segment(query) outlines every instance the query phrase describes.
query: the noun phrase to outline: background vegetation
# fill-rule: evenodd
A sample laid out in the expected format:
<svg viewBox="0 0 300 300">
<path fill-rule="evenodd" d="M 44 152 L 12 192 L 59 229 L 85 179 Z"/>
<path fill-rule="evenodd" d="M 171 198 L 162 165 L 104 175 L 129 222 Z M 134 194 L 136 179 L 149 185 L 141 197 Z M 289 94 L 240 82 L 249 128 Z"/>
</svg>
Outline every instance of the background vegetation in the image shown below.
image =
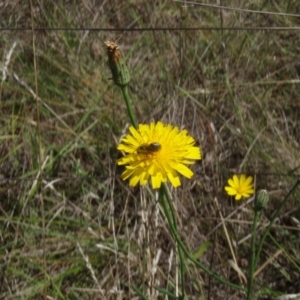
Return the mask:
<svg viewBox="0 0 300 300">
<path fill-rule="evenodd" d="M 104 44 L 106 40 L 118 41 L 133 77 L 128 88 L 139 123 L 161 120 L 187 129 L 201 147 L 204 159 L 192 167 L 195 174 L 191 181 L 183 179 L 182 187 L 170 190 L 176 207 L 180 234 L 187 246 L 204 265 L 228 280 L 241 285 L 246 284 L 234 266 L 247 275 L 251 227 L 253 216 L 252 208 L 243 201 L 237 202 L 225 195 L 224 186 L 233 173 L 243 172 L 254 177 L 257 189 L 267 189 L 271 195 L 268 207 L 261 216 L 258 238 L 273 212 L 299 176 L 300 156 L 300 65 L 299 61 L 300 45 L 299 30 L 276 30 L 246 29 L 253 27 L 297 27 L 300 23 L 300 15 L 289 16 L 284 14 L 300 12 L 299 0 L 279 1 L 220 1 L 224 6 L 276 13 L 262 14 L 256 12 L 222 9 L 194 4 L 186 6 L 170 0 L 52 1 L 42 0 L 29 2 L 4 0 L 0 5 L 1 84 L 0 90 L 0 299 L 139 299 L 142 294 L 151 299 L 167 299 L 161 288 L 175 294 L 179 288 L 176 249 L 165 220 L 153 195 L 145 189 L 128 187 L 128 183 L 120 180 L 122 169 L 114 163 L 120 155 L 116 150 L 119 139 L 126 132 L 129 122 L 121 92 L 111 81 Z M 273 299 L 280 295 L 298 293 L 300 284 L 299 187 L 282 211 L 264 246 L 255 280 L 255 297 L 259 299 Z M 186 299 L 244 299 L 242 293 L 219 283 L 191 264 L 186 265 Z M 237 258 L 235 263 L 229 248 L 230 242 Z M 206 1 L 202 3 L 217 5 L 219 1 Z M 226 226 L 229 238 L 223 233 Z M 220 214 L 226 219 L 222 225 Z M 31 26 L 39 29 L 32 33 Z"/>
</svg>

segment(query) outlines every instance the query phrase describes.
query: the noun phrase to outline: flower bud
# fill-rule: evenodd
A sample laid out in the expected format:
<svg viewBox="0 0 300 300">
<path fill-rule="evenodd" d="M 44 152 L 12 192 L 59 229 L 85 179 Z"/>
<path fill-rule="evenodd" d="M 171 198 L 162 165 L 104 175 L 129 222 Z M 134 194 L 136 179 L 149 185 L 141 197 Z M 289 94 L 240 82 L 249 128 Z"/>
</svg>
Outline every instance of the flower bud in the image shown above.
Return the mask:
<svg viewBox="0 0 300 300">
<path fill-rule="evenodd" d="M 258 212 L 259 212 L 267 206 L 269 199 L 269 195 L 267 191 L 268 190 L 259 190 L 256 195 L 255 197 L 254 204 L 254 210 Z"/>
<path fill-rule="evenodd" d="M 105 43 L 107 50 L 109 64 L 112 74 L 112 78 L 115 84 L 121 87 L 126 86 L 130 81 L 130 75 L 127 67 L 122 57 L 122 55 L 118 45 L 113 42 L 107 41 Z"/>
</svg>

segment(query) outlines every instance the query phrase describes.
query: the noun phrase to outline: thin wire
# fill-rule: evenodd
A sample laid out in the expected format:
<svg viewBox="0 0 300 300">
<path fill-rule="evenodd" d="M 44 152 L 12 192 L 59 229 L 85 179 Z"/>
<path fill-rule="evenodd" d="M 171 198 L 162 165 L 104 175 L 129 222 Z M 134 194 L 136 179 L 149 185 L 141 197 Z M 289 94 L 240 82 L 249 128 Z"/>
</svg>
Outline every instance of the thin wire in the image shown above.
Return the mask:
<svg viewBox="0 0 300 300">
<path fill-rule="evenodd" d="M 213 30 L 217 31 L 224 30 L 230 30 L 234 31 L 245 30 L 257 31 L 262 30 L 270 31 L 289 30 L 300 30 L 300 25 L 299 27 L 291 26 L 273 26 L 268 27 L 268 26 L 264 27 L 260 26 L 248 27 L 238 26 L 240 27 L 207 27 L 200 27 L 156 27 L 134 28 L 91 28 L 87 27 L 85 28 L 71 27 L 73 28 L 67 27 L 38 27 L 34 28 L 34 31 L 77 31 L 108 32 L 118 32 L 122 31 L 129 32 L 134 32 L 157 31 L 196 31 L 200 30 L 205 31 Z M 33 30 L 29 27 L 5 27 L 0 29 L 0 31 L 29 31 Z"/>
<path fill-rule="evenodd" d="M 238 8 L 234 7 L 230 7 L 219 5 L 208 4 L 191 1 L 185 2 L 187 1 L 179 0 L 174 0 L 174 2 L 184 3 L 186 6 L 186 4 L 194 6 L 195 5 L 199 6 L 203 6 L 212 8 L 221 9 L 231 10 L 245 12 L 259 14 L 264 14 L 273 15 L 286 16 L 299 17 L 300 19 L 300 15 L 299 14 L 285 13 L 281 13 L 269 11 L 254 10 L 248 9 Z"/>
<path fill-rule="evenodd" d="M 51 181 L 61 179 L 59 180 L 64 180 L 85 179 L 91 179 L 104 180 L 110 178 L 114 178 L 118 175 L 106 176 L 98 176 L 87 175 L 83 176 L 64 176 L 50 177 L 46 176 L 37 178 L 33 176 L 31 177 L 24 178 L 18 177 L 10 177 L 12 178 L 5 177 L 1 177 L 0 180 L 0 184 L 1 182 L 14 181 L 22 181 L 35 180 L 35 179 L 40 181 L 42 180 Z M 295 179 L 299 178 L 299 175 L 295 174 L 281 173 L 249 173 L 249 175 L 254 176 L 271 176 L 278 177 L 287 176 L 291 178 L 295 178 Z M 222 173 L 218 173 L 214 172 L 209 174 L 214 174 L 225 175 Z M 196 173 L 195 175 L 202 175 L 197 173 Z M 209 175 L 207 172 L 205 175 Z"/>
</svg>

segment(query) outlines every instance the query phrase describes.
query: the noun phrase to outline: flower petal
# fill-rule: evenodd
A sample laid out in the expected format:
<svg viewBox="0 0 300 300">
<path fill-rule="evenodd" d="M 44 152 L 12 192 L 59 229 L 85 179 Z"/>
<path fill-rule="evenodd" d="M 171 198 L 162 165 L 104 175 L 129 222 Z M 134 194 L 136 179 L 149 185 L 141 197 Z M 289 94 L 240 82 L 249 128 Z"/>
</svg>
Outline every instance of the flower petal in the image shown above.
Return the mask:
<svg viewBox="0 0 300 300">
<path fill-rule="evenodd" d="M 235 197 L 235 200 L 241 200 L 242 196 L 241 194 L 237 194 Z"/>
<path fill-rule="evenodd" d="M 237 175 L 234 175 L 233 178 L 233 182 L 235 183 L 232 185 L 236 188 L 240 187 L 239 186 L 239 179 Z"/>
</svg>

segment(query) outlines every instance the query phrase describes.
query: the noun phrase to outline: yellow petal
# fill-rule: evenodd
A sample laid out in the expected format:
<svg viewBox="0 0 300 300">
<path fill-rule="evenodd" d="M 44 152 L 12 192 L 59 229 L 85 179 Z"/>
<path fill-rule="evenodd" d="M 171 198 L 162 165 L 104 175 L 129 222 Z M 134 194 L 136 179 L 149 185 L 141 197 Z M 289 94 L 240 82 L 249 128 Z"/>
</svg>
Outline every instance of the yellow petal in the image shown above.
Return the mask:
<svg viewBox="0 0 300 300">
<path fill-rule="evenodd" d="M 249 178 L 248 176 L 245 182 L 246 185 L 254 185 L 252 184 L 251 184 L 253 180 L 253 177 L 249 176 Z"/>
<path fill-rule="evenodd" d="M 139 181 L 140 177 L 134 174 L 131 178 L 129 182 L 129 185 L 133 187 L 136 186 Z"/>
<path fill-rule="evenodd" d="M 241 194 L 237 194 L 235 198 L 235 200 L 239 200 L 243 197 L 242 196 Z"/>
<path fill-rule="evenodd" d="M 227 191 L 228 195 L 233 196 L 237 194 L 236 190 L 234 188 L 226 186 L 225 189 Z"/>
<path fill-rule="evenodd" d="M 188 168 L 184 165 L 180 163 L 176 163 L 178 164 L 172 164 L 170 165 L 174 168 L 173 169 L 177 171 L 181 174 L 188 178 L 191 178 L 192 177 L 194 173 Z"/>
<path fill-rule="evenodd" d="M 233 187 L 238 188 L 239 186 L 239 179 L 237 175 L 234 175 L 233 178 L 233 184 L 234 182 Z"/>
<path fill-rule="evenodd" d="M 231 188 L 236 188 L 234 181 L 231 179 L 229 179 L 228 182 L 229 186 L 233 187 Z"/>
<path fill-rule="evenodd" d="M 148 181 L 150 175 L 148 174 L 150 173 L 144 172 L 143 172 L 140 178 L 140 185 L 146 185 Z"/>
<path fill-rule="evenodd" d="M 160 188 L 162 180 L 161 182 L 161 176 L 159 176 L 159 174 L 155 176 L 151 176 L 151 180 L 152 186 L 153 189 L 157 189 Z"/>
<path fill-rule="evenodd" d="M 136 140 L 141 142 L 142 140 L 141 134 L 132 126 L 131 127 L 130 125 L 129 130 L 132 135 Z M 125 136 L 128 138 L 131 136 L 129 135 Z"/>
<path fill-rule="evenodd" d="M 175 188 L 180 186 L 181 184 L 179 176 L 175 173 L 168 173 L 167 176 L 168 174 L 168 179 L 169 179 L 171 183 Z"/>
</svg>

